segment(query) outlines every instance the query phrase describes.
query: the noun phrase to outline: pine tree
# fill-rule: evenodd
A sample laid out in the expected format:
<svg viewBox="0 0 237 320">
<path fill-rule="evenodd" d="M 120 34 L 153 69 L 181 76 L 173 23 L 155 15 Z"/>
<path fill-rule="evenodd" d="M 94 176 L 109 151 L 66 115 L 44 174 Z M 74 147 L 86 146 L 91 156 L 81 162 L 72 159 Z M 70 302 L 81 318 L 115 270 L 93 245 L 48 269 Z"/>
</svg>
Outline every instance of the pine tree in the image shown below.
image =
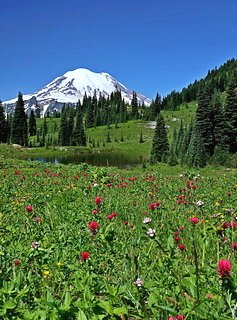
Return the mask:
<svg viewBox="0 0 237 320">
<path fill-rule="evenodd" d="M 86 146 L 86 136 L 83 124 L 83 121 L 82 114 L 79 110 L 76 115 L 76 120 L 75 127 L 73 133 L 73 139 L 74 143 L 78 146 Z"/>
<path fill-rule="evenodd" d="M 213 130 L 213 136 L 215 148 L 218 145 L 226 144 L 227 140 L 227 138 L 225 135 L 226 121 L 225 123 L 224 111 L 222 105 L 220 93 L 216 92 L 214 92 L 212 100 L 212 117 L 211 115 L 212 120 Z"/>
<path fill-rule="evenodd" d="M 199 131 L 199 127 L 197 127 L 196 122 L 193 127 L 192 134 L 188 148 L 186 158 L 186 163 L 190 166 L 203 167 L 207 164 L 207 160 L 208 154 L 207 156 L 206 150 L 204 146 L 204 142 L 202 138 L 201 132 Z"/>
<path fill-rule="evenodd" d="M 1 100 L 0 103 L 0 143 L 6 143 L 7 141 L 7 122 L 5 116 L 4 111 Z"/>
<path fill-rule="evenodd" d="M 236 84 L 234 80 L 235 79 L 231 79 L 227 90 L 227 96 L 225 108 L 225 113 L 226 127 L 225 134 L 227 139 L 227 143 L 229 146 L 229 150 L 232 154 L 237 152 L 237 99 Z"/>
<path fill-rule="evenodd" d="M 32 109 L 30 114 L 29 121 L 29 136 L 32 136 L 36 135 L 36 122 L 35 115 L 33 110 Z"/>
<path fill-rule="evenodd" d="M 27 146 L 28 144 L 28 136 L 27 119 L 26 114 L 24 108 L 24 104 L 23 97 L 21 93 L 19 93 L 18 96 L 18 100 L 17 100 L 14 114 L 12 122 L 11 139 L 11 143 L 16 144 L 18 144 L 22 146 Z"/>
<path fill-rule="evenodd" d="M 61 114 L 61 119 L 59 131 L 59 142 L 58 140 L 59 145 L 64 146 L 68 146 L 69 144 L 69 138 L 68 127 L 67 114 L 65 109 Z"/>
<path fill-rule="evenodd" d="M 149 160 L 151 164 L 154 164 L 158 162 L 167 162 L 169 151 L 169 146 L 167 134 L 167 131 L 165 127 L 165 124 L 163 116 L 160 113 L 157 118 L 155 130 L 150 153 L 150 158 Z"/>
<path fill-rule="evenodd" d="M 138 104 L 137 95 L 135 91 L 133 91 L 133 95 L 131 103 L 131 117 L 134 119 L 138 119 Z"/>
<path fill-rule="evenodd" d="M 195 131 L 199 132 L 201 138 L 203 142 L 203 146 L 206 152 L 207 157 L 211 156 L 213 154 L 215 145 L 214 142 L 213 132 L 212 113 L 211 99 L 212 99 L 211 89 L 209 85 L 204 85 L 199 92 L 198 99 L 198 107 L 196 113 L 196 126 L 197 130 Z"/>
<path fill-rule="evenodd" d="M 149 120 L 155 120 L 159 113 L 160 113 L 162 104 L 161 97 L 157 92 L 157 94 L 155 100 L 153 101 L 152 102 L 150 106 L 150 113 Z"/>
</svg>

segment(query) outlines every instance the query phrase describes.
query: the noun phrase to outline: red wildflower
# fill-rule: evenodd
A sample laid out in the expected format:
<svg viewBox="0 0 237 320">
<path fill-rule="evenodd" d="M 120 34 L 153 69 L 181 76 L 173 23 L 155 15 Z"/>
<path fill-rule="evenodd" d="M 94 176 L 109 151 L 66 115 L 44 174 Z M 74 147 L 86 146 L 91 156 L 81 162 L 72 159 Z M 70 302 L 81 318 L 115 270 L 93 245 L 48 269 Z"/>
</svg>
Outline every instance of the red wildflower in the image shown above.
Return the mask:
<svg viewBox="0 0 237 320">
<path fill-rule="evenodd" d="M 94 214 L 96 214 L 100 211 L 97 209 L 93 209 L 92 212 Z"/>
<path fill-rule="evenodd" d="M 95 197 L 95 202 L 98 206 L 99 205 L 103 202 L 103 198 L 99 196 Z"/>
<path fill-rule="evenodd" d="M 184 320 L 184 316 L 180 314 L 176 316 L 176 319 L 179 320 Z"/>
<path fill-rule="evenodd" d="M 13 260 L 13 265 L 16 267 L 21 264 L 21 261 L 17 259 L 15 260 Z"/>
<path fill-rule="evenodd" d="M 125 225 L 128 225 L 128 221 L 123 221 L 124 226 Z"/>
<path fill-rule="evenodd" d="M 93 233 L 96 233 L 100 227 L 99 223 L 93 221 L 89 223 L 88 226 L 89 230 Z"/>
<path fill-rule="evenodd" d="M 34 220 L 34 222 L 38 223 L 42 222 L 42 219 L 39 217 L 35 217 Z"/>
<path fill-rule="evenodd" d="M 107 216 L 107 219 L 111 220 L 117 216 L 118 216 L 118 213 L 114 212 L 113 213 Z"/>
<path fill-rule="evenodd" d="M 27 206 L 25 206 L 25 210 L 28 212 L 32 212 L 33 211 L 33 207 L 29 205 Z"/>
<path fill-rule="evenodd" d="M 237 250 L 237 242 L 232 242 L 231 244 L 231 248 L 234 250 Z"/>
<path fill-rule="evenodd" d="M 194 224 L 200 223 L 199 222 L 199 218 L 195 217 L 191 217 L 190 219 L 189 217 L 189 221 Z"/>
<path fill-rule="evenodd" d="M 232 266 L 230 261 L 226 259 L 221 259 L 220 261 L 219 259 L 217 271 L 220 276 L 222 277 L 226 277 L 230 276 L 230 273 L 232 269 Z"/>
<path fill-rule="evenodd" d="M 182 251 L 186 249 L 186 245 L 184 244 L 178 244 L 178 248 Z"/>
<path fill-rule="evenodd" d="M 180 237 L 176 236 L 175 238 L 174 236 L 174 241 L 177 242 L 178 242 L 182 239 Z"/>
<path fill-rule="evenodd" d="M 14 174 L 17 175 L 23 174 L 22 173 L 22 172 L 18 170 L 16 170 Z"/>
<path fill-rule="evenodd" d="M 157 203 L 150 203 L 149 206 L 151 210 L 153 210 L 157 209 Z"/>
<path fill-rule="evenodd" d="M 90 257 L 90 253 L 88 252 L 82 252 L 80 255 L 80 259 L 81 261 L 85 261 L 89 259 Z"/>
</svg>

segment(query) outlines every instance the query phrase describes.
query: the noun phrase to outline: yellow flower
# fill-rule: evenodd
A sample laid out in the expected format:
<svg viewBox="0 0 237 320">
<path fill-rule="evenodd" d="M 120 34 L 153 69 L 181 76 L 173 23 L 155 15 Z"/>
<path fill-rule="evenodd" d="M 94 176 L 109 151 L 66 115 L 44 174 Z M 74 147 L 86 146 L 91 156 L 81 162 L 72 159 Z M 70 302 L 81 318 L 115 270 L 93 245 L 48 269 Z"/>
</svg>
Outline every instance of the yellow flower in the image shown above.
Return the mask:
<svg viewBox="0 0 237 320">
<path fill-rule="evenodd" d="M 62 262 L 58 262 L 55 264 L 59 267 L 64 265 L 64 263 Z"/>
<path fill-rule="evenodd" d="M 50 274 L 50 271 L 48 270 L 44 270 L 42 273 L 42 274 L 44 278 L 48 278 Z"/>
</svg>

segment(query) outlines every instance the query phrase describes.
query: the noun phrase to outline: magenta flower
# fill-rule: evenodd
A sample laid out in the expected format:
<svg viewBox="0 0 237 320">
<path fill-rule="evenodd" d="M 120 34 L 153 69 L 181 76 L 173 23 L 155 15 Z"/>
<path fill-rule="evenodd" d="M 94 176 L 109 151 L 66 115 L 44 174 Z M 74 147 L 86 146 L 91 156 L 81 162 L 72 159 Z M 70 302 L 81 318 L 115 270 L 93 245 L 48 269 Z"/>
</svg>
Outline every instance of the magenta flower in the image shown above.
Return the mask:
<svg viewBox="0 0 237 320">
<path fill-rule="evenodd" d="M 198 224 L 200 220 L 198 220 L 200 219 L 196 217 L 192 217 L 188 219 L 190 220 L 189 221 L 194 224 Z"/>
<path fill-rule="evenodd" d="M 230 261 L 226 259 L 222 259 L 218 261 L 218 265 L 217 270 L 218 273 L 222 278 L 230 276 L 230 273 L 232 269 L 232 265 Z"/>
</svg>

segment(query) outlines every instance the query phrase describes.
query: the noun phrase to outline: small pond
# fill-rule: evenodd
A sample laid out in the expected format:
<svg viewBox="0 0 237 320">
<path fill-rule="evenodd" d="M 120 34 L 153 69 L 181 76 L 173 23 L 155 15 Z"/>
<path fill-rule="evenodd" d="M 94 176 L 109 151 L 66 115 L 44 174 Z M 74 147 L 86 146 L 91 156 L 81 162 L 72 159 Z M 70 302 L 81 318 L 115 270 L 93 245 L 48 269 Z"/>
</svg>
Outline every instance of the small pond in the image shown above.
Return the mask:
<svg viewBox="0 0 237 320">
<path fill-rule="evenodd" d="M 34 161 L 39 161 L 44 163 L 49 162 L 53 164 L 75 164 L 86 163 L 95 166 L 112 166 L 120 168 L 128 168 L 141 165 L 148 159 L 142 155 L 135 154 L 132 152 L 103 152 L 99 153 L 85 153 L 65 155 L 49 156 L 44 156 L 38 155 L 26 158 L 27 160 Z"/>
</svg>

